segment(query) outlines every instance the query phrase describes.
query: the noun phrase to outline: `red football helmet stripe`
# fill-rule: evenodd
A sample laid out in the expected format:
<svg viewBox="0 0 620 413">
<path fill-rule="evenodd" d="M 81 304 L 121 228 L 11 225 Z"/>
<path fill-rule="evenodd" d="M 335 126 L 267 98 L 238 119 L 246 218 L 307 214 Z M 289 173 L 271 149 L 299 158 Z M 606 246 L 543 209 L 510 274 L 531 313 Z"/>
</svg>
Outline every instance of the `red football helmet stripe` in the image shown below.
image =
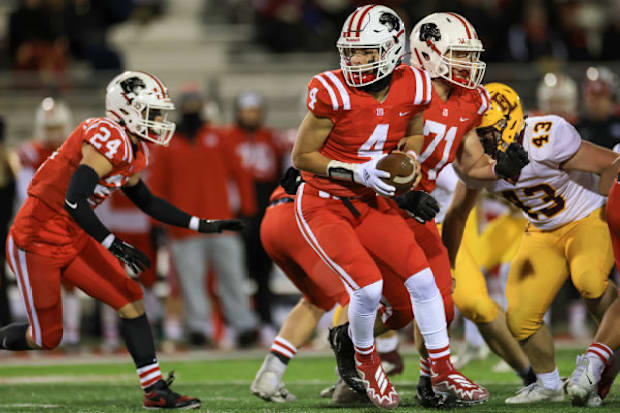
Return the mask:
<svg viewBox="0 0 620 413">
<path fill-rule="evenodd" d="M 359 35 L 361 27 L 363 20 L 367 14 L 372 8 L 376 7 L 376 5 L 369 5 L 363 12 L 358 20 L 357 28 L 356 37 L 359 37 Z"/>
<path fill-rule="evenodd" d="M 361 8 L 357 8 L 353 14 L 350 18 L 349 22 L 348 29 L 345 35 L 346 35 L 346 37 L 352 36 L 351 35 L 353 23 L 353 22 L 355 18 L 360 11 Z"/>
<path fill-rule="evenodd" d="M 469 39 L 472 39 L 472 37 L 467 21 L 459 15 L 455 13 L 449 12 L 448 14 L 453 16 L 456 18 L 465 26 L 467 34 Z"/>
</svg>

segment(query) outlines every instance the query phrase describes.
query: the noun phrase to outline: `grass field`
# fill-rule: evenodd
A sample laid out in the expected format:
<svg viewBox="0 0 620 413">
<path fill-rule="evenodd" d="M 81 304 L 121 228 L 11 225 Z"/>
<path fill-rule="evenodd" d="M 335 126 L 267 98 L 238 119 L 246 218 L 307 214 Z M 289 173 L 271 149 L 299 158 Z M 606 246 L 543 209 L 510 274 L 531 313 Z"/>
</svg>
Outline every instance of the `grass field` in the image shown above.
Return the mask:
<svg viewBox="0 0 620 413">
<path fill-rule="evenodd" d="M 100 359 L 94 356 L 75 359 L 40 358 L 33 361 L 13 358 L 0 358 L 0 413 L 28 412 L 65 413 L 90 413 L 99 412 L 112 413 L 145 411 L 141 408 L 141 395 L 129 356 Z M 267 403 L 253 396 L 249 391 L 249 386 L 262 360 L 257 353 L 213 357 L 204 352 L 197 355 L 187 354 L 181 357 L 162 357 L 161 364 L 164 371 L 175 369 L 177 379 L 174 387 L 177 391 L 199 397 L 203 402 L 202 412 L 328 412 L 332 413 L 357 412 L 379 412 L 372 406 L 361 404 L 335 407 L 330 400 L 318 398 L 321 389 L 333 383 L 335 377 L 333 360 L 326 355 L 318 356 L 304 355 L 304 351 L 292 362 L 285 376 L 287 387 L 299 398 L 295 403 L 280 405 Z M 493 373 L 490 368 L 499 360 L 493 356 L 482 362 L 471 363 L 462 371 L 487 387 L 491 393 L 491 399 L 487 404 L 467 409 L 468 412 L 583 412 L 591 410 L 572 408 L 568 400 L 561 403 L 541 403 L 524 407 L 507 406 L 502 402 L 520 386 L 513 373 Z M 415 406 L 413 399 L 417 377 L 417 357 L 413 354 L 407 354 L 405 375 L 395 377 L 394 382 L 401 396 L 402 404 L 398 411 L 415 412 L 429 411 Z M 572 371 L 578 350 L 558 350 L 557 357 L 561 375 L 566 376 Z M 603 412 L 620 412 L 620 385 L 616 384 L 603 407 L 596 410 Z"/>
</svg>

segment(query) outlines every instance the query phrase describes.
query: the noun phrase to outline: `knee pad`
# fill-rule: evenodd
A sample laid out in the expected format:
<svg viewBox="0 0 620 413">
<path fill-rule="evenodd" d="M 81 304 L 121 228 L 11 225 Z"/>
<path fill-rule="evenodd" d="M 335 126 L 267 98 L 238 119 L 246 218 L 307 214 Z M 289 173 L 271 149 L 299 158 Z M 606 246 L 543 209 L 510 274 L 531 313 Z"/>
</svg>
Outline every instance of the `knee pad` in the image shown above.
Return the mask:
<svg viewBox="0 0 620 413">
<path fill-rule="evenodd" d="M 534 318 L 527 319 L 514 312 L 509 309 L 507 313 L 506 312 L 507 325 L 513 336 L 517 341 L 521 341 L 527 339 L 537 331 L 541 326 L 543 322 L 542 317 L 538 320 L 532 319 Z"/>
<path fill-rule="evenodd" d="M 464 316 L 475 323 L 488 323 L 492 321 L 497 317 L 498 311 L 497 305 L 489 296 L 477 296 L 475 297 L 470 297 L 464 302 L 459 302 L 457 307 Z"/>
<path fill-rule="evenodd" d="M 368 312 L 374 314 L 376 311 L 381 297 L 383 286 L 383 280 L 378 281 L 373 283 L 352 291 L 350 294 L 350 302 L 349 306 L 350 312 L 352 307 L 357 311 L 361 313 L 365 313 Z"/>
<path fill-rule="evenodd" d="M 433 274 L 429 267 L 428 267 L 409 277 L 405 282 L 405 284 L 413 300 L 418 301 L 427 301 L 433 298 L 440 293 L 435 281 Z"/>
<path fill-rule="evenodd" d="M 583 299 L 596 299 L 602 296 L 606 289 L 609 281 L 607 277 L 601 277 L 601 275 L 594 272 L 585 272 L 571 277 L 575 287 Z"/>
<path fill-rule="evenodd" d="M 49 350 L 55 349 L 60 343 L 62 339 L 63 335 L 63 329 L 62 325 L 50 328 L 44 331 L 42 331 L 42 335 L 41 344 L 42 349 Z"/>
</svg>

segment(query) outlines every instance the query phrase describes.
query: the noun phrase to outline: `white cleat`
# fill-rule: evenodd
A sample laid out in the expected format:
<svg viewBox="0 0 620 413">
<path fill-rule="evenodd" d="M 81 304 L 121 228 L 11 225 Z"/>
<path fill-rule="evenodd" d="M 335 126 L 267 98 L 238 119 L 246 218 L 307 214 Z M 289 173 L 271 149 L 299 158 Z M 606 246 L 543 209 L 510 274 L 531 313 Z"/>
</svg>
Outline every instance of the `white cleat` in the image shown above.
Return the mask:
<svg viewBox="0 0 620 413">
<path fill-rule="evenodd" d="M 543 387 L 537 382 L 536 382 L 520 389 L 515 396 L 510 397 L 505 400 L 505 403 L 510 404 L 525 404 L 546 401 L 559 402 L 564 400 L 564 393 L 561 387 L 557 390 L 548 389 Z"/>
<path fill-rule="evenodd" d="M 567 385 L 567 392 L 570 397 L 573 406 L 580 406 L 597 407 L 601 405 L 602 401 L 597 393 L 598 385 L 598 381 L 595 377 L 591 359 L 583 355 L 577 356 L 576 368 L 569 379 Z"/>
<path fill-rule="evenodd" d="M 278 403 L 284 403 L 296 401 L 296 397 L 287 390 L 282 380 L 283 371 L 279 373 L 272 365 L 278 361 L 274 356 L 270 354 L 265 359 L 255 378 L 250 387 L 251 393 L 265 400 Z"/>
</svg>

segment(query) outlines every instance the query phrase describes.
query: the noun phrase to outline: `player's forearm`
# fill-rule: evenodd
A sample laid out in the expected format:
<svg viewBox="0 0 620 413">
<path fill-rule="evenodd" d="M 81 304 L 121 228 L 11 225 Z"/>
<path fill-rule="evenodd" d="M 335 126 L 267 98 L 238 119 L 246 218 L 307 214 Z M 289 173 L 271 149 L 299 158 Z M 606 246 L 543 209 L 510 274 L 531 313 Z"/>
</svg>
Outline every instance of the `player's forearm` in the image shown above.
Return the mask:
<svg viewBox="0 0 620 413">
<path fill-rule="evenodd" d="M 89 197 L 93 194 L 95 188 L 99 180 L 98 174 L 90 167 L 86 165 L 80 165 L 76 170 L 71 179 L 66 192 L 65 199 L 65 209 L 85 232 L 108 248 L 112 244 L 114 237 L 96 215 L 88 202 Z"/>
<path fill-rule="evenodd" d="M 123 187 L 123 191 L 134 204 L 146 214 L 159 221 L 166 224 L 185 228 L 189 228 L 193 216 L 179 209 L 167 201 L 155 196 L 140 179 L 137 184 L 132 186 Z"/>
<path fill-rule="evenodd" d="M 603 170 L 600 175 L 599 190 L 600 193 L 605 196 L 608 196 L 610 190 L 614 183 L 617 178 L 618 172 L 620 168 L 620 157 L 617 157 L 614 162 Z"/>
<path fill-rule="evenodd" d="M 487 156 L 481 157 L 478 161 L 469 167 L 465 166 L 460 163 L 456 165 L 459 171 L 459 174 L 463 176 L 464 178 L 469 179 L 485 181 L 492 181 L 497 180 L 497 176 L 494 169 L 496 163 Z"/>
<path fill-rule="evenodd" d="M 328 167 L 332 159 L 326 157 L 318 152 L 298 153 L 294 152 L 292 158 L 294 166 L 299 170 L 315 174 L 320 176 L 329 177 L 329 172 Z"/>
</svg>

